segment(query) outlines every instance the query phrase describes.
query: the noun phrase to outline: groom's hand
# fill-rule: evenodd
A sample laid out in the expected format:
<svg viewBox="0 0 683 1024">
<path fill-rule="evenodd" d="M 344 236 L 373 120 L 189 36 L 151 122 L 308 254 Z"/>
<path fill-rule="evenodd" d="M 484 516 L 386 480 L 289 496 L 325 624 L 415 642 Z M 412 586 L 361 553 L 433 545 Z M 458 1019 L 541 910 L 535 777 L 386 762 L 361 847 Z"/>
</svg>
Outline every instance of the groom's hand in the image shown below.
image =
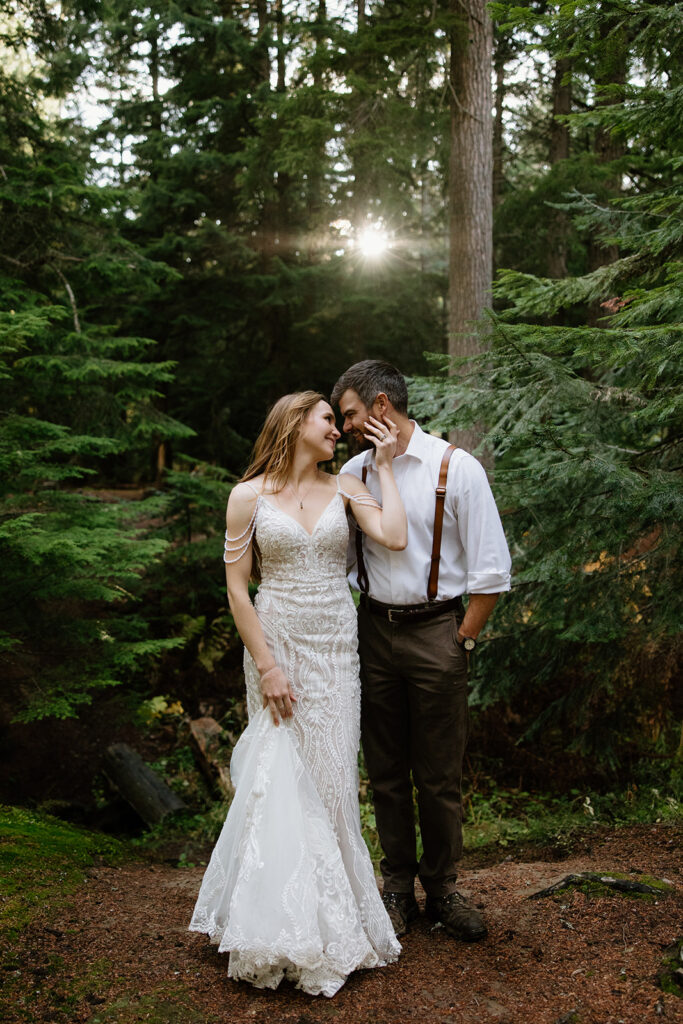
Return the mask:
<svg viewBox="0 0 683 1024">
<path fill-rule="evenodd" d="M 275 726 L 279 725 L 280 717 L 285 718 L 291 717 L 293 713 L 292 702 L 296 702 L 296 698 L 283 671 L 277 665 L 262 673 L 260 683 L 263 699 L 263 707 L 269 707 Z"/>
</svg>

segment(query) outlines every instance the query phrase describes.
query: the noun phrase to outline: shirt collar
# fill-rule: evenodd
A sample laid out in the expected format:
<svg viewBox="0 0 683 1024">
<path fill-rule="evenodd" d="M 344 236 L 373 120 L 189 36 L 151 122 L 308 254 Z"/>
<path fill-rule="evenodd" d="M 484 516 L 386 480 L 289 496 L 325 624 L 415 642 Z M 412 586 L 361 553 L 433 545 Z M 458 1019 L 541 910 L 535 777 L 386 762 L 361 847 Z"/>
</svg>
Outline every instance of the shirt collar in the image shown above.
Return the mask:
<svg viewBox="0 0 683 1024">
<path fill-rule="evenodd" d="M 422 461 L 426 454 L 428 449 L 426 439 L 426 435 L 415 420 L 410 420 L 414 428 L 407 447 L 402 457 L 407 456 L 415 458 Z"/>
<path fill-rule="evenodd" d="M 395 458 L 402 459 L 407 457 L 416 459 L 421 462 L 429 455 L 428 446 L 426 442 L 427 435 L 422 430 L 415 420 L 410 420 L 414 427 L 405 453 Z M 370 465 L 375 469 L 375 456 L 373 451 L 370 461 Z"/>
</svg>

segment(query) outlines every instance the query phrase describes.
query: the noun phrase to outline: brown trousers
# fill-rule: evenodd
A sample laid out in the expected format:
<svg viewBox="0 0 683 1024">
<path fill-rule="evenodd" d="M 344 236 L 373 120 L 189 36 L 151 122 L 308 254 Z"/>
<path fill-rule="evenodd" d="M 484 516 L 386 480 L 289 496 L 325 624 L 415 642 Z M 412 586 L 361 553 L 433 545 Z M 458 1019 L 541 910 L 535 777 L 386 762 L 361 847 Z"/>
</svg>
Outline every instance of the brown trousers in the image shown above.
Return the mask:
<svg viewBox="0 0 683 1024">
<path fill-rule="evenodd" d="M 456 886 L 457 863 L 462 853 L 461 775 L 468 730 L 466 654 L 456 642 L 460 614 L 455 610 L 418 623 L 392 623 L 359 607 L 359 644 L 362 690 L 361 732 L 363 751 L 373 792 L 376 820 L 384 855 L 381 866 L 385 892 L 412 893 L 416 874 L 428 895 L 439 896 L 452 892 Z M 413 781 L 416 787 L 423 853 L 418 866 L 413 804 Z"/>
</svg>

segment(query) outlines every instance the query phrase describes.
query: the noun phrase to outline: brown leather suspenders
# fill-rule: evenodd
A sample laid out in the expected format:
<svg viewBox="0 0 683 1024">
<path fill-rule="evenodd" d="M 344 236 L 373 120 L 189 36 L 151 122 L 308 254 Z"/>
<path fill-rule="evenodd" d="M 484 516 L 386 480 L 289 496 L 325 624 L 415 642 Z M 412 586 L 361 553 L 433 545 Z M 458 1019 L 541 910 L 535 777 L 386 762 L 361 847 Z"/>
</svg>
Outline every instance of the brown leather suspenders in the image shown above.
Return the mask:
<svg viewBox="0 0 683 1024">
<path fill-rule="evenodd" d="M 435 600 L 438 592 L 438 584 L 441 544 L 445 499 L 447 488 L 447 477 L 449 462 L 455 447 L 450 444 L 444 452 L 440 467 L 438 481 L 435 493 L 435 507 L 433 533 L 433 541 L 427 595 L 430 602 Z M 360 592 L 367 594 L 369 585 L 363 554 L 361 529 L 356 524 L 356 533 L 357 581 Z M 367 478 L 367 464 L 363 464 L 361 478 L 364 484 Z"/>
<path fill-rule="evenodd" d="M 432 552 L 427 594 L 429 602 L 436 600 L 438 590 L 438 582 L 442 531 L 445 499 L 447 486 L 447 477 L 449 462 L 455 446 L 449 445 L 444 452 L 440 466 L 438 482 L 436 489 Z"/>
</svg>

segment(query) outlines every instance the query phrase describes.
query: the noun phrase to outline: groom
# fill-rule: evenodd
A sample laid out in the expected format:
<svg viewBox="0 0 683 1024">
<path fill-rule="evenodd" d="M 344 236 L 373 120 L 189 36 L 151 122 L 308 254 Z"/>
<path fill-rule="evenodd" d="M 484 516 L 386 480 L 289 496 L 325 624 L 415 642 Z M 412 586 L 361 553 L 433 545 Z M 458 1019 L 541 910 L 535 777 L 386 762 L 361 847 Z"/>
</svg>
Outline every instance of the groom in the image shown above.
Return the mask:
<svg viewBox="0 0 683 1024">
<path fill-rule="evenodd" d="M 389 551 L 359 533 L 356 539 L 357 570 L 349 579 L 361 592 L 358 623 L 362 689 L 361 739 L 373 792 L 377 824 L 382 848 L 383 900 L 397 935 L 402 936 L 419 913 L 413 885 L 417 874 L 427 894 L 426 914 L 457 938 L 476 942 L 488 934 L 482 915 L 456 891 L 457 864 L 462 852 L 461 773 L 468 728 L 467 691 L 467 659 L 501 592 L 510 588 L 510 557 L 498 513 L 483 467 L 471 455 L 421 430 L 407 415 L 407 388 L 402 374 L 388 363 L 368 359 L 351 366 L 338 380 L 330 398 L 344 417 L 344 430 L 364 445 L 364 424 L 370 416 L 392 419 L 400 429 L 393 470 L 408 518 L 408 544 L 404 551 Z M 371 449 L 351 459 L 342 469 L 359 477 L 379 500 L 381 494 Z M 423 852 L 417 863 L 413 805 L 413 782 L 416 787 Z M 462 594 L 470 595 L 465 612 Z"/>
</svg>

